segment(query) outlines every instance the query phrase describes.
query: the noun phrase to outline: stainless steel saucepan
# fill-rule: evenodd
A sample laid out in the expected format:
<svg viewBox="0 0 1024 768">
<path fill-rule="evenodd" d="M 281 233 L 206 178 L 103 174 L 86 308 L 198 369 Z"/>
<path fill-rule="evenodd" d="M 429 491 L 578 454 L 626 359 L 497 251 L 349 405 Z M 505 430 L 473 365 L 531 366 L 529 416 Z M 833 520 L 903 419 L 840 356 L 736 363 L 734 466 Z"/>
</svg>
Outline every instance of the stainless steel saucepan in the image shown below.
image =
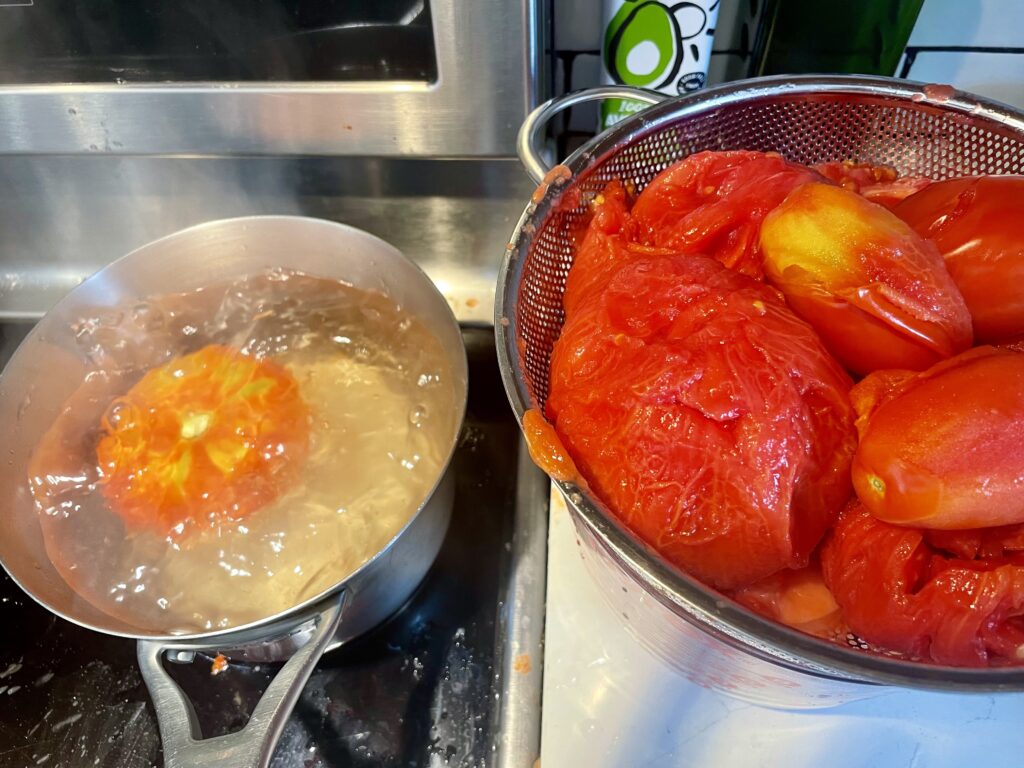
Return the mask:
<svg viewBox="0 0 1024 768">
<path fill-rule="evenodd" d="M 156 708 L 167 768 L 267 766 L 280 732 L 315 664 L 325 650 L 367 631 L 399 609 L 410 597 L 437 555 L 449 523 L 453 491 L 448 467 L 463 419 L 467 390 L 467 365 L 460 329 L 445 299 L 421 270 L 390 245 L 360 230 L 327 221 L 297 217 L 260 216 L 211 222 L 178 232 L 141 248 L 111 264 L 70 292 L 32 330 L 0 376 L 0 428 L 5 448 L 0 463 L 0 563 L 27 593 L 57 615 L 91 630 L 138 639 L 138 661 Z M 231 630 L 178 635 L 140 628 L 103 613 L 75 593 L 49 561 L 28 481 L 28 465 L 35 446 L 90 369 L 76 342 L 73 326 L 102 307 L 119 307 L 154 296 L 189 291 L 278 268 L 292 269 L 319 277 L 342 280 L 358 288 L 382 292 L 423 322 L 438 337 L 452 374 L 458 412 L 444 452 L 447 458 L 436 485 L 404 528 L 379 552 L 350 576 L 289 610 Z M 221 652 L 231 659 L 255 661 L 288 660 L 263 695 L 245 728 L 235 733 L 203 741 L 192 705 L 163 668 L 164 660 L 188 660 L 198 651 Z"/>
</svg>

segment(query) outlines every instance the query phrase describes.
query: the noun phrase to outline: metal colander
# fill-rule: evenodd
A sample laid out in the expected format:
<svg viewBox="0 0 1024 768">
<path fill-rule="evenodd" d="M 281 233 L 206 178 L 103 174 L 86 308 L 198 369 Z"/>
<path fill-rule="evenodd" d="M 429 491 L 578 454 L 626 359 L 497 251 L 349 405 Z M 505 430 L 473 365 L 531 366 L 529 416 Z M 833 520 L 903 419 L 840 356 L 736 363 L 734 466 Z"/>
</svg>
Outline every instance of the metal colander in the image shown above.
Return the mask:
<svg viewBox="0 0 1024 768">
<path fill-rule="evenodd" d="M 529 408 L 543 409 L 547 395 L 550 354 L 563 322 L 562 295 L 574 254 L 574 235 L 582 224 L 591 200 L 610 180 L 619 179 L 641 191 L 660 171 L 696 151 L 739 149 L 773 151 L 802 164 L 844 160 L 890 165 L 902 174 L 947 178 L 963 175 L 1024 173 L 1024 116 L 1007 107 L 941 86 L 927 86 L 884 78 L 798 76 L 742 81 L 652 106 L 594 138 L 549 175 L 525 211 L 508 246 L 499 277 L 496 306 L 498 352 L 508 395 L 519 418 Z M 879 652 L 853 636 L 830 643 L 795 632 L 756 616 L 680 571 L 627 531 L 585 487 L 559 482 L 571 510 L 621 569 L 675 614 L 729 646 L 788 670 L 850 681 L 975 690 L 1024 689 L 1024 669 L 970 669 L 943 667 Z M 535 177 L 543 171 L 535 146 L 541 121 L 567 103 L 626 94 L 621 88 L 604 88 L 539 107 L 521 131 L 520 151 L 528 170 Z"/>
</svg>

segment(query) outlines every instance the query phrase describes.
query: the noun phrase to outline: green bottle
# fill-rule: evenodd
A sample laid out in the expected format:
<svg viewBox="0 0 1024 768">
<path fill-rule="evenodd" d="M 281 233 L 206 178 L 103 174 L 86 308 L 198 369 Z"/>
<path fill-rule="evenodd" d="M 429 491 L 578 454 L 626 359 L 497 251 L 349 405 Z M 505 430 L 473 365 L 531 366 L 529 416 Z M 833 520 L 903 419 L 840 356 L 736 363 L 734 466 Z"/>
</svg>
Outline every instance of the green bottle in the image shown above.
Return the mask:
<svg viewBox="0 0 1024 768">
<path fill-rule="evenodd" d="M 749 72 L 750 76 L 802 73 L 845 73 L 894 75 L 924 0 L 767 0 L 754 42 Z"/>
</svg>

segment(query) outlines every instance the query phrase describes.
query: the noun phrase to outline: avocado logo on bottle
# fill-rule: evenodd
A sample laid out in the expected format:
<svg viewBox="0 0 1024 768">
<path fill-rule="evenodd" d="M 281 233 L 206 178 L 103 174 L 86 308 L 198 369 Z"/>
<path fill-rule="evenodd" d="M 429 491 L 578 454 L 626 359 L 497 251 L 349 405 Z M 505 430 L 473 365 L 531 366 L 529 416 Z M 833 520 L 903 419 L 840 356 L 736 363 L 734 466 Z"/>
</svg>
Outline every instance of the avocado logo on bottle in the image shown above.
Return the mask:
<svg viewBox="0 0 1024 768">
<path fill-rule="evenodd" d="M 719 0 L 705 0 L 701 2 L 661 2 L 657 0 L 605 0 L 607 22 L 604 41 L 605 82 L 646 88 L 672 94 L 679 94 L 696 90 L 704 85 Z M 644 104 L 631 100 L 611 99 L 602 104 L 602 127 L 607 127 L 644 108 Z"/>
</svg>

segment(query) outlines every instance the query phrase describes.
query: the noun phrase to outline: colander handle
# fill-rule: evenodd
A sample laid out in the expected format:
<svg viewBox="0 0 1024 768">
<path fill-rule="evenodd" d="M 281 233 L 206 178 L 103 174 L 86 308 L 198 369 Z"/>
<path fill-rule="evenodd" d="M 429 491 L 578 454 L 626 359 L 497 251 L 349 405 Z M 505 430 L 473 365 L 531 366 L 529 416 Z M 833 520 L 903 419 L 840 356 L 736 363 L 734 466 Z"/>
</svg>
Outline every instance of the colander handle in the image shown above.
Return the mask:
<svg viewBox="0 0 1024 768">
<path fill-rule="evenodd" d="M 547 101 L 535 108 L 526 118 L 519 131 L 517 139 L 517 153 L 527 173 L 535 182 L 540 183 L 551 168 L 543 158 L 540 137 L 550 119 L 560 112 L 579 104 L 615 98 L 637 101 L 651 105 L 655 105 L 669 98 L 666 94 L 625 86 L 614 85 L 596 87 L 573 92 Z"/>
</svg>

